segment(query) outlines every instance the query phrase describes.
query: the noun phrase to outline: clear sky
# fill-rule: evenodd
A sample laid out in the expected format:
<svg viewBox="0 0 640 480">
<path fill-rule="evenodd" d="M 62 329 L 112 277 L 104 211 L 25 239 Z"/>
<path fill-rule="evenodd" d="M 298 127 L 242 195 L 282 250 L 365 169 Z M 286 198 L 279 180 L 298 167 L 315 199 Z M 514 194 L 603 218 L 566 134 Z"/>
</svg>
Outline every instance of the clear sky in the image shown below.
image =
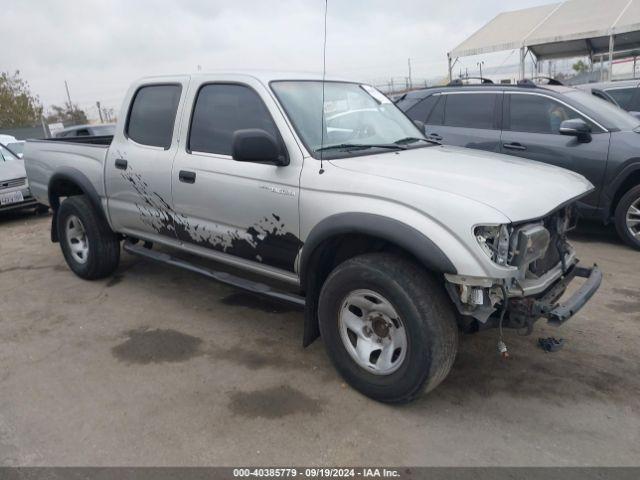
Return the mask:
<svg viewBox="0 0 640 480">
<path fill-rule="evenodd" d="M 202 70 L 265 69 L 307 71 L 321 71 L 324 0 L 71 0 L 65 1 L 5 0 L 2 6 L 0 70 L 19 70 L 46 106 L 65 101 L 64 79 L 69 82 L 72 100 L 80 104 L 92 118 L 96 116 L 95 101 L 100 100 L 105 106 L 118 108 L 126 87 L 135 78 L 151 74 L 196 72 L 199 65 Z M 427 1 L 410 0 L 328 0 L 327 47 L 327 71 L 332 74 L 375 83 L 385 83 L 390 77 L 401 78 L 407 76 L 407 57 L 412 59 L 413 78 L 431 78 L 446 74 L 446 53 L 500 12 L 553 2 L 548 0 L 522 0 L 518 1 L 476 0 Z"/>
</svg>

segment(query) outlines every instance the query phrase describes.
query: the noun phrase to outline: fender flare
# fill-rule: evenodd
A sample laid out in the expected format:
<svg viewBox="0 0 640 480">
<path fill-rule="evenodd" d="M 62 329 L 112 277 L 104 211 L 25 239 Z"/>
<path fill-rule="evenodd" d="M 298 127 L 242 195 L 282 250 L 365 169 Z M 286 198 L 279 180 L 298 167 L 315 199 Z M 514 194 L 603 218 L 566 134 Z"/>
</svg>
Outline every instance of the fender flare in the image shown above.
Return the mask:
<svg viewBox="0 0 640 480">
<path fill-rule="evenodd" d="M 57 221 L 57 213 L 60 205 L 59 196 L 54 193 L 56 183 L 61 181 L 73 183 L 86 195 L 95 210 L 102 220 L 108 223 L 108 221 L 101 203 L 100 198 L 94 186 L 84 173 L 77 169 L 72 167 L 60 167 L 51 177 L 48 184 L 47 192 L 50 206 L 53 212 L 51 231 L 51 240 L 54 242 L 58 241 L 58 236 L 56 227 Z"/>
<path fill-rule="evenodd" d="M 457 270 L 451 261 L 437 245 L 428 237 L 414 228 L 398 220 L 376 214 L 364 213 L 344 213 L 330 216 L 318 223 L 311 231 L 304 242 L 300 262 L 300 275 L 301 285 L 305 284 L 309 274 L 308 269 L 310 260 L 316 248 L 324 241 L 332 237 L 343 234 L 364 234 L 376 237 L 393 243 L 406 250 L 420 260 L 426 267 L 435 272 L 456 274 Z"/>
<path fill-rule="evenodd" d="M 633 158 L 628 161 L 609 183 L 605 191 L 605 202 L 604 209 L 607 213 L 611 209 L 613 201 L 620 188 L 629 177 L 636 172 L 640 171 L 640 158 Z"/>
<path fill-rule="evenodd" d="M 300 284 L 306 294 L 304 321 L 303 346 L 309 346 L 319 335 L 319 330 L 317 314 L 317 299 L 321 286 L 311 271 L 311 264 L 315 261 L 314 255 L 320 245 L 326 240 L 344 234 L 364 234 L 394 243 L 413 255 L 428 268 L 433 271 L 441 273 L 457 273 L 457 270 L 451 261 L 435 243 L 421 232 L 410 226 L 397 220 L 376 214 L 362 213 L 344 213 L 330 216 L 318 223 L 311 231 L 307 237 L 302 250 L 299 264 Z"/>
</svg>

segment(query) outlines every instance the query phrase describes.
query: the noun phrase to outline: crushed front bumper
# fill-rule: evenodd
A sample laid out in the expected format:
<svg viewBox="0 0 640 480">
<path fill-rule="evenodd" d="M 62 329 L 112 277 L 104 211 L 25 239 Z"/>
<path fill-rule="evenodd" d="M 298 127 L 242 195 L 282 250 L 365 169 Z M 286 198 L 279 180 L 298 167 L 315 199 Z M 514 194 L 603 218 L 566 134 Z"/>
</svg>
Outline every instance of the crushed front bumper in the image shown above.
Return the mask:
<svg viewBox="0 0 640 480">
<path fill-rule="evenodd" d="M 511 313 L 531 318 L 538 318 L 543 317 L 548 319 L 549 323 L 556 325 L 560 325 L 576 314 L 590 299 L 600 287 L 603 275 L 597 264 L 590 268 L 573 265 L 568 271 L 547 290 L 539 296 L 535 297 L 514 298 L 510 299 L 509 309 Z M 586 278 L 585 282 L 568 298 L 562 302 L 558 302 L 567 289 L 567 285 L 577 277 Z"/>
</svg>

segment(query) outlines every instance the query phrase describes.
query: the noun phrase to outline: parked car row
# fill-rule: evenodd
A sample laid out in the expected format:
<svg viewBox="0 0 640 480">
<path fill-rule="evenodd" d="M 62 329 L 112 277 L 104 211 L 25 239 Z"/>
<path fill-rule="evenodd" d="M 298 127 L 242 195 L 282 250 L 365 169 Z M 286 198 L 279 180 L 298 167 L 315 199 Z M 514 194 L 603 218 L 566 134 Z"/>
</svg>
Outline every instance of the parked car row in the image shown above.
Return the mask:
<svg viewBox="0 0 640 480">
<path fill-rule="evenodd" d="M 621 238 L 634 247 L 640 250 L 640 121 L 615 105 L 575 88 L 555 85 L 537 85 L 531 82 L 524 82 L 516 86 L 487 84 L 451 86 L 418 90 L 406 94 L 397 101 L 397 105 L 412 119 L 424 124 L 424 133 L 428 139 L 445 144 L 503 153 L 562 167 L 583 174 L 596 188 L 578 203 L 582 216 L 600 220 L 605 224 L 613 220 Z"/>
<path fill-rule="evenodd" d="M 111 123 L 107 124 L 95 124 L 77 125 L 65 128 L 56 132 L 52 137 L 56 138 L 81 137 L 86 136 L 113 136 L 115 129 L 115 124 Z"/>
<path fill-rule="evenodd" d="M 640 117 L 640 80 L 636 79 L 632 80 L 595 83 L 591 83 L 577 86 L 576 88 L 592 93 L 592 94 L 625 110 L 637 117 Z"/>
</svg>

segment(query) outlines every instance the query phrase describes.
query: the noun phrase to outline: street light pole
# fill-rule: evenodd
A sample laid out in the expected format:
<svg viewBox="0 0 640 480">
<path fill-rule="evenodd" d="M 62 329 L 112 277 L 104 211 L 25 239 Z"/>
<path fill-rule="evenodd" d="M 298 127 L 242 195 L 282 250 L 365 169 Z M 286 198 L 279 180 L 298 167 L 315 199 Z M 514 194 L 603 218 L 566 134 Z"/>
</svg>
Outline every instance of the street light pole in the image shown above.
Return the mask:
<svg viewBox="0 0 640 480">
<path fill-rule="evenodd" d="M 102 123 L 104 123 L 102 111 L 100 102 L 98 100 L 96 103 L 99 115 L 100 121 Z"/>
<path fill-rule="evenodd" d="M 64 81 L 67 97 L 69 105 L 69 107 L 70 109 L 72 104 L 71 99 L 68 84 L 66 80 Z"/>
</svg>

